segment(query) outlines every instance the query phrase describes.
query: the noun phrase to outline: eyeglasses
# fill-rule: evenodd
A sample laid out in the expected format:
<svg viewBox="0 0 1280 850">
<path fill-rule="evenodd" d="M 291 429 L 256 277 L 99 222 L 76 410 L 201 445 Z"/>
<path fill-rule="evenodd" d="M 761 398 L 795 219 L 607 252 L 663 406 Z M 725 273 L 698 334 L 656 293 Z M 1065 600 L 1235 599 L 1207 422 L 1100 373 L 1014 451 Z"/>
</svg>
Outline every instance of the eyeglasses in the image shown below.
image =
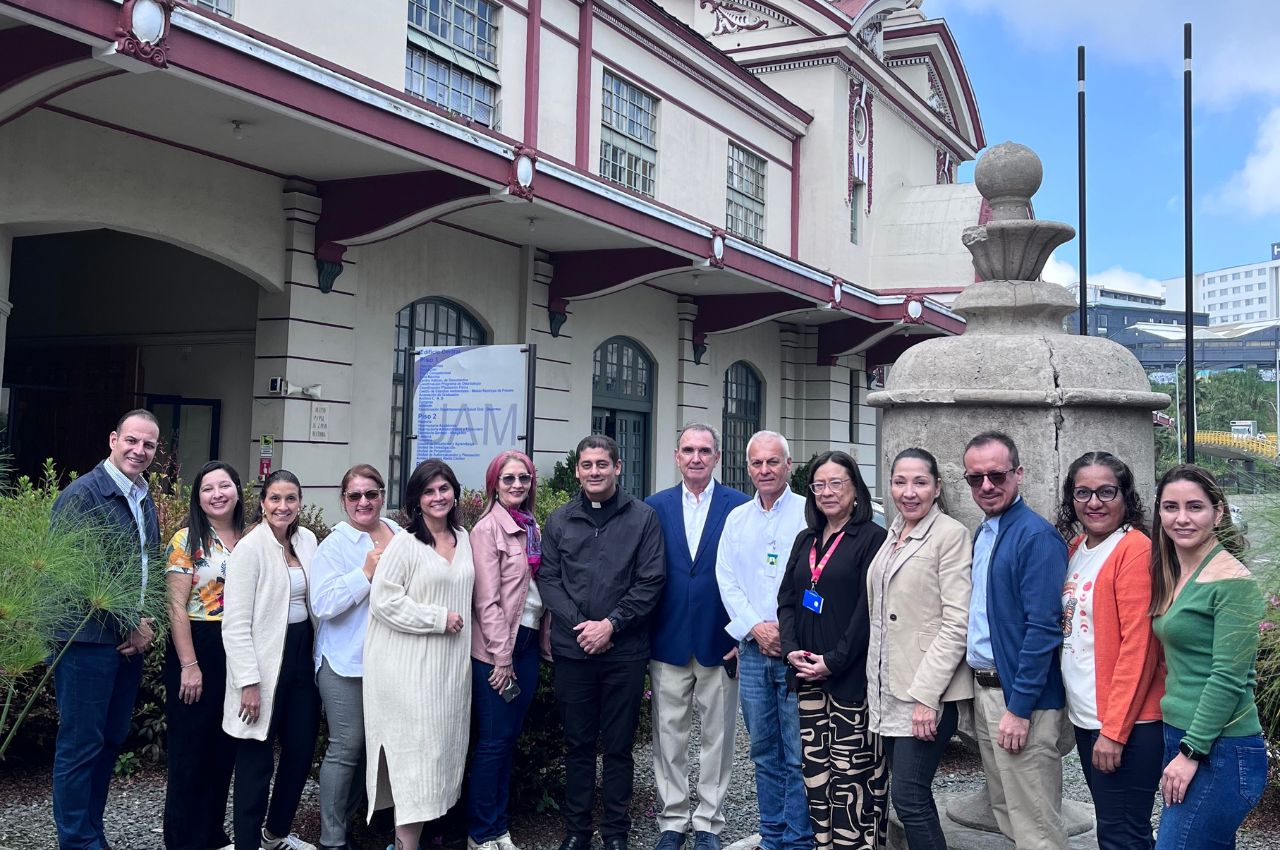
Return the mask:
<svg viewBox="0 0 1280 850">
<path fill-rule="evenodd" d="M 1118 496 L 1120 491 L 1118 487 L 1110 485 L 1105 485 L 1096 489 L 1091 489 L 1084 487 L 1075 487 L 1072 492 L 1072 497 L 1075 502 L 1083 504 L 1089 502 L 1095 495 L 1100 502 L 1109 502 L 1113 500 Z"/>
<path fill-rule="evenodd" d="M 820 494 L 829 489 L 833 493 L 839 493 L 844 489 L 845 485 L 851 483 L 851 479 L 844 478 L 827 481 L 817 481 L 810 484 L 809 488 L 815 495 Z"/>
<path fill-rule="evenodd" d="M 522 474 L 506 474 L 501 476 L 499 480 L 503 485 L 509 487 L 518 482 L 522 485 L 528 485 L 532 480 L 532 476 L 526 472 Z"/>
<path fill-rule="evenodd" d="M 374 489 L 365 491 L 348 491 L 343 494 L 348 503 L 355 504 L 364 499 L 370 502 L 376 501 L 382 497 L 384 491 L 381 489 Z"/>
<path fill-rule="evenodd" d="M 983 485 L 984 478 L 990 481 L 992 485 L 998 487 L 1003 485 L 1008 475 L 1016 470 L 1013 468 L 1004 470 L 992 471 L 984 473 L 967 473 L 963 477 L 967 484 L 972 488 L 977 488 Z"/>
</svg>

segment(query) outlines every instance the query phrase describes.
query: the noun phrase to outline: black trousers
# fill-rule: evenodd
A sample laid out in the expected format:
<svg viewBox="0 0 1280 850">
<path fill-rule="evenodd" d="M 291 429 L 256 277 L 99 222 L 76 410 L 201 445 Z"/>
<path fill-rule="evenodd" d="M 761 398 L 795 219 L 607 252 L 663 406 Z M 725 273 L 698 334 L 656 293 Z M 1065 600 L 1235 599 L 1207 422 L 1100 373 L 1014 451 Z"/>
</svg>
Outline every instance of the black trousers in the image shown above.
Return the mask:
<svg viewBox="0 0 1280 850">
<path fill-rule="evenodd" d="M 163 837 L 166 850 L 205 850 L 223 847 L 231 842 L 224 828 L 229 789 L 235 761 L 237 740 L 222 731 L 223 702 L 226 678 L 225 653 L 221 637 L 221 623 L 217 621 L 191 621 L 191 639 L 202 676 L 202 695 L 196 703 L 186 704 L 180 698 L 181 664 L 171 639 L 166 650 L 165 669 L 168 772 L 163 823 Z"/>
<path fill-rule="evenodd" d="M 312 656 L 313 628 L 309 620 L 288 625 L 279 680 L 275 692 L 268 735 L 265 741 L 240 740 L 235 763 L 235 792 L 233 804 L 235 850 L 259 850 L 261 843 L 260 831 L 263 826 L 276 837 L 288 836 L 307 779 L 314 754 L 320 713 L 320 700 L 315 682 Z M 279 763 L 274 766 L 275 782 L 272 791 L 273 746 L 278 740 L 281 752 Z"/>
<path fill-rule="evenodd" d="M 632 795 L 634 763 L 632 754 L 648 660 L 569 659 L 557 658 L 555 662 L 555 693 L 565 731 L 566 756 L 565 761 L 566 780 L 564 817 L 567 834 L 589 838 L 592 834 L 592 810 L 594 802 L 596 746 L 599 740 L 603 765 L 602 788 L 603 804 L 600 831 L 602 838 L 627 837 L 631 824 L 628 811 Z"/>
</svg>

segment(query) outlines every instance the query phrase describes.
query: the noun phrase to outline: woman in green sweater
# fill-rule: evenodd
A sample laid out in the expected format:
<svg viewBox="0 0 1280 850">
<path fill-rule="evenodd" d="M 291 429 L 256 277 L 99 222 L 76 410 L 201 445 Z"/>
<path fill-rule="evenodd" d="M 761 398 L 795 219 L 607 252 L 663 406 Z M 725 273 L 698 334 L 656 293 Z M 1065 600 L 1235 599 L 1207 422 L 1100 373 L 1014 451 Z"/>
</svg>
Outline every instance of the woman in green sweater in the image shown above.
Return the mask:
<svg viewBox="0 0 1280 850">
<path fill-rule="evenodd" d="M 1167 667 L 1166 692 L 1161 704 L 1164 721 L 1166 766 L 1161 780 L 1164 803 L 1156 850 L 1180 848 L 1236 848 L 1236 830 L 1264 792 L 1267 775 L 1267 758 L 1255 701 L 1256 662 L 1263 601 L 1250 573 L 1238 559 L 1241 544 L 1230 522 L 1227 500 L 1212 474 L 1196 465 L 1177 465 L 1162 477 L 1156 494 L 1159 516 L 1154 535 L 1152 562 L 1152 609 L 1154 632 L 1163 645 Z"/>
</svg>

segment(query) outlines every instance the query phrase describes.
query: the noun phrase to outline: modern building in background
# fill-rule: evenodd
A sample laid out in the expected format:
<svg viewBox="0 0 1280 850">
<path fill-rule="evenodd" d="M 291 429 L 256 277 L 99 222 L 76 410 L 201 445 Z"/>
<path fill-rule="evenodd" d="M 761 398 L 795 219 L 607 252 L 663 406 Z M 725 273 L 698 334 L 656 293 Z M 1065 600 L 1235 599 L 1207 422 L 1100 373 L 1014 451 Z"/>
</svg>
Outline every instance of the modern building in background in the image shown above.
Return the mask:
<svg viewBox="0 0 1280 850">
<path fill-rule="evenodd" d="M 1257 369 L 1265 380 L 1273 380 L 1280 343 L 1280 319 L 1195 327 L 1194 359 L 1197 373 L 1247 369 Z M 1119 343 L 1134 353 L 1148 373 L 1172 373 L 1182 362 L 1185 356 L 1185 325 L 1140 322 L 1110 335 L 1111 340 Z"/>
<path fill-rule="evenodd" d="M 1208 314 L 1210 325 L 1266 320 L 1280 318 L 1280 242 L 1270 245 L 1270 260 L 1240 265 L 1195 274 L 1193 281 L 1194 310 Z M 1185 299 L 1185 282 L 1182 277 L 1163 281 L 1167 299 L 1172 304 L 1182 304 Z"/>
<path fill-rule="evenodd" d="M 1086 316 L 1086 326 L 1089 335 L 1115 338 L 1117 333 L 1139 323 L 1182 326 L 1186 318 L 1182 310 L 1167 309 L 1164 297 L 1104 288 L 1087 283 L 1089 301 Z M 1079 312 L 1077 309 L 1064 322 L 1064 327 L 1068 332 L 1077 333 L 1079 326 Z M 1208 325 L 1208 314 L 1195 312 L 1193 320 L 1196 327 Z"/>
<path fill-rule="evenodd" d="M 694 419 L 725 428 L 723 480 L 746 487 L 745 435 L 764 427 L 786 434 L 798 459 L 835 447 L 852 451 L 876 488 L 877 414 L 862 403 L 869 375 L 925 336 L 961 332 L 964 323 L 938 299 L 975 279 L 960 232 L 990 214 L 973 186 L 955 183 L 956 168 L 986 145 L 975 95 L 946 22 L 927 18 L 916 0 L 333 0 L 0 0 L 0 404 L 18 467 L 31 471 L 46 456 L 82 472 L 106 454 L 101 436 L 121 411 L 141 404 L 157 411 L 169 456 L 187 472 L 218 456 L 253 478 L 263 467 L 295 470 L 312 500 L 334 511 L 341 472 L 358 461 L 384 468 L 394 505 L 413 457 L 412 352 L 417 346 L 536 345 L 532 454 L 544 474 L 593 428 L 622 443 L 625 489 L 639 495 L 673 484 L 676 429 Z"/>
</svg>

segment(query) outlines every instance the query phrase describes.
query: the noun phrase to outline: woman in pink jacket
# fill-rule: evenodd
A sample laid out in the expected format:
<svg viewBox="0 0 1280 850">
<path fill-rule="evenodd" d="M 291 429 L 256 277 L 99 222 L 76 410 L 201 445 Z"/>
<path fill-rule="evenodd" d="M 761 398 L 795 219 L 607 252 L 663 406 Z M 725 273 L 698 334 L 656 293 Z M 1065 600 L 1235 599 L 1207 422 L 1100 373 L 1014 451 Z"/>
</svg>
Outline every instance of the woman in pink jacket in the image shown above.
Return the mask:
<svg viewBox="0 0 1280 850">
<path fill-rule="evenodd" d="M 515 850 L 508 829 L 507 805 L 512 763 L 522 724 L 539 684 L 539 627 L 544 612 L 535 577 L 541 560 L 541 539 L 534 513 L 536 474 L 532 461 L 520 451 L 506 451 L 497 456 L 488 466 L 485 490 L 489 506 L 470 534 L 475 568 L 472 639 L 472 703 L 475 719 L 476 739 L 468 791 L 468 850 Z"/>
</svg>

